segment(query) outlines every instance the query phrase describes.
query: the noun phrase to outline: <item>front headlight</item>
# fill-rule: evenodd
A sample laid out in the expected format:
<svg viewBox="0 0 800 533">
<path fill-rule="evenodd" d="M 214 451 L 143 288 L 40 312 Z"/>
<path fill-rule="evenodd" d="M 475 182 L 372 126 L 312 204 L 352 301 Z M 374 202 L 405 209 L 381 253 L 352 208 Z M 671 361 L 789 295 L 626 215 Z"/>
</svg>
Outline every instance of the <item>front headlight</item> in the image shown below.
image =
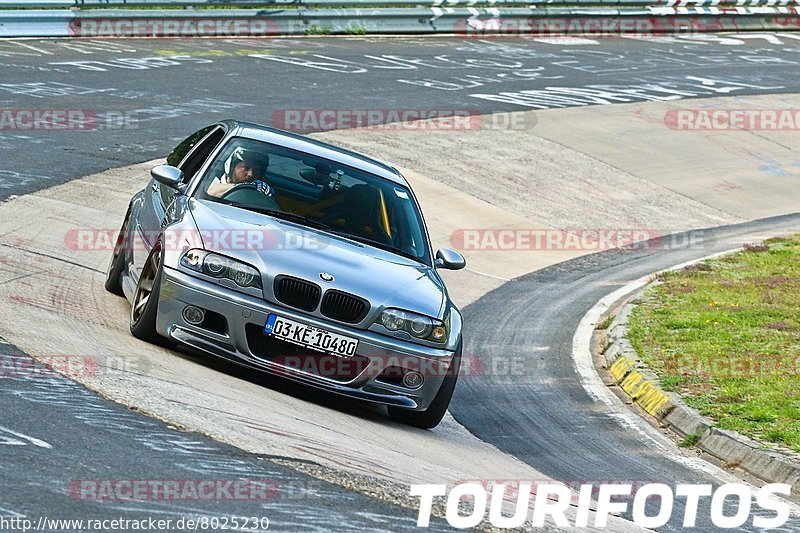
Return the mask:
<svg viewBox="0 0 800 533">
<path fill-rule="evenodd" d="M 211 277 L 229 279 L 240 287 L 262 289 L 260 272 L 255 268 L 243 262 L 218 254 L 198 249 L 191 249 L 182 256 L 180 263 L 184 267 Z"/>
<path fill-rule="evenodd" d="M 414 337 L 421 339 L 437 342 L 445 342 L 448 337 L 446 325 L 442 321 L 412 312 L 394 308 L 387 308 L 382 313 L 376 322 L 380 323 L 387 329 L 391 331 L 405 331 Z"/>
</svg>

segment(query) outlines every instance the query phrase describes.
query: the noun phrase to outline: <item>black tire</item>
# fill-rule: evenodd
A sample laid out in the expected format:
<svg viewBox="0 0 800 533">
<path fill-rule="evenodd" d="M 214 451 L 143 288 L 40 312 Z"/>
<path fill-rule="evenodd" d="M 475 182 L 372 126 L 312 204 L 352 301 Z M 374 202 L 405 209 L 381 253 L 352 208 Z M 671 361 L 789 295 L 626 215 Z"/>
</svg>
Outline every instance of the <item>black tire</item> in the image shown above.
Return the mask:
<svg viewBox="0 0 800 533">
<path fill-rule="evenodd" d="M 105 282 L 105 289 L 109 292 L 121 296 L 125 296 L 121 284 L 121 278 L 125 268 L 125 257 L 124 250 L 127 239 L 127 235 L 128 222 L 130 214 L 130 208 L 129 208 L 124 220 L 117 239 L 109 265 Z"/>
<path fill-rule="evenodd" d="M 159 335 L 156 330 L 156 322 L 161 280 L 163 271 L 163 256 L 160 245 L 156 245 L 150 253 L 144 266 L 138 282 L 131 307 L 130 324 L 130 330 L 133 336 L 141 340 L 156 344 L 163 345 L 167 344 L 166 339 Z"/>
<path fill-rule="evenodd" d="M 455 388 L 460 368 L 461 354 L 461 344 L 459 344 L 447 373 L 437 394 L 428 408 L 424 411 L 417 411 L 394 407 L 388 407 L 389 416 L 396 421 L 408 425 L 424 429 L 431 429 L 437 426 L 441 421 L 447 410 Z"/>
</svg>

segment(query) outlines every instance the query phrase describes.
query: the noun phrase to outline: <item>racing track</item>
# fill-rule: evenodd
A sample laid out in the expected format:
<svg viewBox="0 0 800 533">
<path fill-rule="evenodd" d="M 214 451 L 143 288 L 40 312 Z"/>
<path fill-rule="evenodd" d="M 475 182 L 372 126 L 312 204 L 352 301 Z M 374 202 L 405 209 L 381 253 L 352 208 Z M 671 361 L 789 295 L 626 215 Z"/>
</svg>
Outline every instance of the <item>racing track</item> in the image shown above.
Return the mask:
<svg viewBox="0 0 800 533">
<path fill-rule="evenodd" d="M 280 110 L 327 109 L 430 109 L 490 112 L 561 107 L 599 103 L 641 102 L 666 99 L 784 92 L 800 83 L 800 69 L 795 68 L 800 35 L 788 34 L 780 39 L 770 34 L 747 33 L 734 37 L 705 35 L 645 40 L 617 39 L 462 40 L 443 38 L 339 38 L 256 40 L 237 39 L 161 40 L 13 40 L 0 42 L 0 104 L 3 108 L 81 110 L 99 119 L 102 127 L 76 131 L 13 131 L 7 121 L 0 132 L 3 159 L 0 171 L 0 198 L 22 194 L 107 169 L 162 157 L 185 136 L 211 121 L 234 116 L 269 125 Z M 601 94 L 570 98 L 569 91 L 596 85 Z M 526 107 L 515 104 L 522 91 L 543 91 L 537 97 L 524 99 Z M 39 163 L 31 169 L 29 153 L 37 153 Z"/>
<path fill-rule="evenodd" d="M 0 396 L 4 413 L 0 437 L 3 459 L 0 470 L 4 488 L 0 494 L 0 516 L 8 519 L 29 517 L 36 525 L 41 517 L 53 520 L 141 520 L 145 517 L 172 521 L 174 531 L 179 519 L 214 519 L 219 521 L 256 517 L 247 527 L 252 531 L 282 530 L 329 531 L 333 524 L 342 531 L 360 531 L 373 528 L 410 531 L 415 529 L 416 513 L 309 476 L 305 476 L 266 457 L 253 455 L 136 413 L 96 395 L 76 383 L 35 362 L 35 373 L 22 372 L 17 376 L 4 375 Z M 0 344 L 4 373 L 31 363 L 28 356 L 5 344 Z M 123 496 L 133 494 L 131 485 L 110 485 L 131 480 L 152 481 L 156 484 L 145 500 L 126 501 Z M 189 481 L 187 497 L 160 497 L 168 483 Z M 221 501 L 209 497 L 196 480 L 221 480 L 214 486 Z M 244 492 L 237 493 L 224 480 L 248 479 Z M 83 526 L 64 526 L 64 531 L 92 531 L 85 522 Z M 433 530 L 450 530 L 442 520 L 432 520 Z"/>
<path fill-rule="evenodd" d="M 461 379 L 451 412 L 469 431 L 500 450 L 479 441 L 450 419 L 433 432 L 419 432 L 387 422 L 379 413 L 241 374 L 227 366 L 139 344 L 126 333 L 126 305 L 102 292 L 101 281 L 107 252 L 81 253 L 64 248 L 64 232 L 77 227 L 116 228 L 129 195 L 143 183 L 144 166 L 70 183 L 82 175 L 164 155 L 182 136 L 215 119 L 236 115 L 269 124 L 276 109 L 341 107 L 475 109 L 485 112 L 577 105 L 551 89 L 603 85 L 610 103 L 658 99 L 679 93 L 681 98 L 737 95 L 731 105 L 749 105 L 745 95 L 799 92 L 800 73 L 792 68 L 799 48 L 772 35 L 753 35 L 640 42 L 457 42 L 445 39 L 352 39 L 262 42 L 167 41 L 61 44 L 53 42 L 0 43 L 0 64 L 6 77 L 0 85 L 0 106 L 74 108 L 128 113 L 125 128 L 82 132 L 0 132 L 2 197 L 32 193 L 0 206 L 5 263 L 0 287 L 2 335 L 31 353 L 81 353 L 125 355 L 145 365 L 133 371 L 79 379 L 117 401 L 206 433 L 251 452 L 315 461 L 350 472 L 406 483 L 483 478 L 656 481 L 669 483 L 730 479 L 722 472 L 683 456 L 685 467 L 668 458 L 682 454 L 664 438 L 661 452 L 620 426 L 610 412 L 592 403 L 578 382 L 569 356 L 573 332 L 585 310 L 620 284 L 648 272 L 798 226 L 797 218 L 710 230 L 702 250 L 601 253 L 564 263 L 526 276 L 526 272 L 571 258 L 573 252 L 469 256 L 475 270 L 447 280 L 465 308 L 472 334 L 465 349 L 489 365 L 515 358 L 530 363 L 524 376 L 484 374 Z M 646 103 L 632 110 L 623 106 L 554 110 L 526 116 L 529 132 L 493 130 L 440 135 L 433 145 L 425 132 L 331 132 L 324 137 L 400 164 L 419 191 L 436 243 L 447 246 L 451 231 L 469 224 L 526 227 L 598 227 L 612 213 L 619 228 L 649 222 L 660 229 L 678 231 L 798 211 L 796 173 L 792 173 L 791 143 L 764 135 L 725 139 L 731 169 L 707 169 L 706 189 L 729 188 L 733 193 L 714 199 L 690 180 L 664 172 L 649 182 L 639 176 L 665 170 L 626 148 L 648 142 L 642 131 L 663 129 L 663 110 Z M 679 139 L 688 167 L 711 155 L 705 144 L 694 153 Z M 525 136 L 536 157 L 513 151 L 508 135 Z M 579 138 L 587 123 L 622 142 Z M 41 287 L 23 278 L 25 264 L 36 264 Z M 646 118 L 650 109 L 652 122 L 631 123 L 619 118 L 626 113 Z M 18 424 L 19 413 L 3 412 L 1 426 Z M 495 172 L 505 180 L 502 187 L 480 178 Z M 758 161 L 761 149 L 776 154 L 772 161 Z M 12 479 L 31 483 L 25 472 L 16 470 Z M 41 154 L 41 164 L 32 169 L 30 153 Z M 449 153 L 467 153 L 470 157 L 447 160 Z M 633 197 L 613 197 L 624 186 Z M 543 91 L 535 101 L 523 90 Z M 725 151 L 713 154 L 714 161 L 725 162 Z M 780 96 L 765 105 L 788 105 Z M 134 473 L 121 464 L 120 476 Z M 48 510 L 44 501 L 32 513 Z"/>
</svg>

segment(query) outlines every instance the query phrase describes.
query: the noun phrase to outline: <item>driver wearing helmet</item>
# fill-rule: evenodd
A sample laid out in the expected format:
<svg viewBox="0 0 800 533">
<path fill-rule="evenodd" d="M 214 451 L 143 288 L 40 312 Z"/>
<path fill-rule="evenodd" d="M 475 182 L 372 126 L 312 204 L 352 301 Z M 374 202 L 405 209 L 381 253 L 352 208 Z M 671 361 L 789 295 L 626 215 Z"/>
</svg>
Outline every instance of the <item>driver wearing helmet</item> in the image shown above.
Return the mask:
<svg viewBox="0 0 800 533">
<path fill-rule="evenodd" d="M 264 194 L 271 197 L 274 193 L 274 189 L 268 184 L 262 180 L 269 163 L 269 154 L 237 147 L 225 162 L 223 175 L 215 178 L 208 187 L 207 193 L 214 196 L 220 197 L 236 185 L 245 184 L 251 184 Z"/>
</svg>

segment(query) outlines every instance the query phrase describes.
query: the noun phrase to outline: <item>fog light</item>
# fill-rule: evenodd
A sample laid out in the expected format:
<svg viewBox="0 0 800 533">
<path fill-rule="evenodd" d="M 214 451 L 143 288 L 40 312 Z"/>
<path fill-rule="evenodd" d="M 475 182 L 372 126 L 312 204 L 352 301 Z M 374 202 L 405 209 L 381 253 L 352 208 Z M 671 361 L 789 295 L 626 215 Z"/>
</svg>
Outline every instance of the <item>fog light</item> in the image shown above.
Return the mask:
<svg viewBox="0 0 800 533">
<path fill-rule="evenodd" d="M 203 309 L 193 306 L 188 306 L 183 309 L 182 315 L 185 321 L 190 324 L 197 325 L 201 324 L 205 318 L 205 314 Z"/>
<path fill-rule="evenodd" d="M 416 371 L 410 371 L 405 373 L 402 380 L 404 386 L 408 388 L 415 389 L 421 387 L 424 381 L 423 375 Z"/>
</svg>

